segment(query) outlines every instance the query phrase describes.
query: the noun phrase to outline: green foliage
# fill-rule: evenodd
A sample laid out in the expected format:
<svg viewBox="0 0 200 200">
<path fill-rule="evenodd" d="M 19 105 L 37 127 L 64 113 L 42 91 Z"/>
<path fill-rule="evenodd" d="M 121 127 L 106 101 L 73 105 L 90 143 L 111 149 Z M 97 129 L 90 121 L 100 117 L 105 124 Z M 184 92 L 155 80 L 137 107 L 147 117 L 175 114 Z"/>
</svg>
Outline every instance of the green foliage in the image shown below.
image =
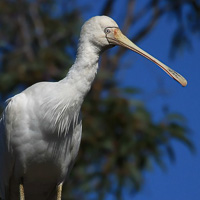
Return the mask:
<svg viewBox="0 0 200 200">
<path fill-rule="evenodd" d="M 103 54 L 99 74 L 93 86 L 91 91 L 88 95 L 82 109 L 83 115 L 83 135 L 81 147 L 77 160 L 69 180 L 64 189 L 64 199 L 105 199 L 106 195 L 111 194 L 118 199 L 123 199 L 123 190 L 134 193 L 140 189 L 144 183 L 143 176 L 143 172 L 152 170 L 155 161 L 160 167 L 165 169 L 164 156 L 168 155 L 171 160 L 175 161 L 175 154 L 172 143 L 173 140 L 180 141 L 193 151 L 193 146 L 189 138 L 189 132 L 186 126 L 186 121 L 182 115 L 171 113 L 164 114 L 163 119 L 157 122 L 153 122 L 153 114 L 150 113 L 143 102 L 135 99 L 135 95 L 141 92 L 140 90 L 132 87 L 119 89 L 115 76 L 122 58 L 126 50 L 119 48 L 114 55 Z M 55 81 L 61 79 L 67 72 L 75 57 L 77 38 L 80 29 L 81 19 L 81 11 L 77 8 L 72 8 L 69 0 L 62 4 L 54 0 L 37 0 L 33 1 L 25 0 L 18 1 L 12 0 L 0 0 L 0 91 L 2 100 L 4 100 L 9 96 L 17 93 L 36 82 L 41 81 Z M 194 1 L 161 1 L 150 1 L 136 14 L 133 13 L 134 1 L 126 1 L 127 7 L 127 16 L 125 16 L 123 32 L 127 32 L 136 22 L 141 20 L 146 14 L 149 15 L 149 9 L 153 14 L 148 24 L 140 30 L 132 40 L 137 41 L 143 39 L 154 27 L 158 19 L 164 14 L 172 12 L 178 14 L 183 5 L 188 4 L 195 10 L 194 15 L 191 11 L 187 18 L 191 23 L 191 31 L 196 33 L 199 27 L 199 5 Z M 101 13 L 109 15 L 113 9 L 114 1 L 107 0 Z M 177 46 L 183 41 L 181 37 L 179 42 L 173 40 L 173 45 Z"/>
<path fill-rule="evenodd" d="M 122 196 L 122 187 L 128 192 L 135 192 L 140 189 L 144 182 L 143 178 L 143 174 L 146 170 L 151 171 L 155 162 L 165 170 L 166 167 L 162 157 L 168 155 L 173 162 L 175 159 L 175 154 L 171 142 L 173 138 L 180 140 L 191 148 L 193 147 L 187 135 L 185 121 L 181 115 L 177 114 L 170 114 L 166 116 L 157 123 L 153 122 L 151 115 L 142 103 L 134 105 L 128 100 L 120 96 L 121 90 L 117 96 L 110 95 L 102 99 L 98 99 L 93 96 L 93 92 L 89 95 L 83 107 L 83 135 L 81 147 L 78 157 L 78 160 L 74 167 L 70 176 L 70 182 L 66 184 L 66 189 L 64 195 L 69 198 L 69 194 L 73 191 L 72 195 L 70 199 L 76 199 L 81 197 L 83 199 L 90 199 L 90 194 L 96 192 L 91 199 L 104 199 L 108 193 L 112 194 L 120 199 Z M 75 185 L 80 187 L 73 189 Z"/>
<path fill-rule="evenodd" d="M 67 70 L 66 66 L 71 66 L 74 59 L 74 55 L 72 55 L 66 51 L 66 45 L 72 52 L 75 47 L 74 43 L 77 39 L 77 33 L 79 33 L 80 25 L 80 19 L 78 11 L 74 10 L 71 12 L 63 12 L 63 14 L 55 14 L 55 6 L 57 5 L 56 1 L 41 1 L 43 2 L 35 1 L 12 1 L 2 0 L 0 3 L 0 25 L 1 29 L 0 36 L 0 44 L 1 62 L 0 89 L 2 96 L 6 98 L 10 94 L 19 92 L 19 85 L 23 85 L 24 88 L 30 86 L 36 82 L 48 80 L 58 80 L 65 76 Z"/>
</svg>

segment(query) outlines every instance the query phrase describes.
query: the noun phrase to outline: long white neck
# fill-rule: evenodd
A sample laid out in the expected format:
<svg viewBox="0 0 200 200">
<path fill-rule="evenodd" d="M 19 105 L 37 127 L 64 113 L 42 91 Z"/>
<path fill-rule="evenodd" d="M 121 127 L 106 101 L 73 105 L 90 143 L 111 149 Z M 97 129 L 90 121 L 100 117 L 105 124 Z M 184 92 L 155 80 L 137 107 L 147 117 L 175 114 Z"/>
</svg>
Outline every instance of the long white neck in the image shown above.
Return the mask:
<svg viewBox="0 0 200 200">
<path fill-rule="evenodd" d="M 96 46 L 92 44 L 87 40 L 80 38 L 80 40 L 77 55 L 75 62 L 71 68 L 70 69 L 66 77 L 63 80 L 59 81 L 65 83 L 68 85 L 73 86 L 73 88 L 77 89 L 77 93 L 83 97 L 85 96 L 90 89 L 93 81 L 97 72 L 98 66 L 99 55 L 101 51 L 101 49 Z"/>
</svg>

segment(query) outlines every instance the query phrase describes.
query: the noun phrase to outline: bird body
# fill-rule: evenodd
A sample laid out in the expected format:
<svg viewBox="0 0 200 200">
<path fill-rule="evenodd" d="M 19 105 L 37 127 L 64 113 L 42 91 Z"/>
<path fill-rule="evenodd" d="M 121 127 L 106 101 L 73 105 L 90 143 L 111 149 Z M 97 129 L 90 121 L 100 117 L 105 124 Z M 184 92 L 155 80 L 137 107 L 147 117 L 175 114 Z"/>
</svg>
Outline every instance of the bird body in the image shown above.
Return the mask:
<svg viewBox="0 0 200 200">
<path fill-rule="evenodd" d="M 4 111 L 0 124 L 0 196 L 5 200 L 15 200 L 19 199 L 19 184 L 23 185 L 26 200 L 42 200 L 46 199 L 50 200 L 55 198 L 57 186 L 65 181 L 75 161 L 80 145 L 82 130 L 82 123 L 80 113 L 81 106 L 85 97 L 91 86 L 97 72 L 99 56 L 106 49 L 112 47 L 120 42 L 124 42 L 124 35 L 120 41 L 120 34 L 117 24 L 111 18 L 104 16 L 98 16 L 87 21 L 82 28 L 76 59 L 74 64 L 70 69 L 66 77 L 58 82 L 45 82 L 37 83 L 7 101 L 7 105 Z M 120 43 L 124 47 L 126 44 Z"/>
<path fill-rule="evenodd" d="M 11 178 L 17 186 L 13 185 L 13 188 L 18 188 L 19 181 L 23 176 L 24 187 L 31 188 L 25 185 L 44 182 L 44 184 L 48 183 L 47 191 L 52 191 L 52 189 L 56 187 L 56 183 L 63 182 L 66 175 L 73 164 L 78 151 L 81 135 L 81 121 L 79 115 L 80 107 L 74 99 L 74 104 L 69 104 L 68 100 L 64 101 L 65 100 L 60 101 L 55 99 L 55 97 L 63 96 L 55 93 L 51 100 L 46 105 L 45 101 L 46 97 L 52 92 L 59 83 L 39 83 L 29 88 L 20 94 L 10 99 L 5 111 L 3 119 L 6 128 L 8 151 L 5 155 L 8 159 L 10 156 L 11 163 L 8 164 L 11 173 L 2 174 L 1 177 L 10 174 L 10 176 L 14 175 L 14 177 L 5 177 L 9 182 Z M 38 191 L 42 186 L 36 184 L 34 188 Z M 10 189 L 12 192 L 12 183 Z"/>
<path fill-rule="evenodd" d="M 92 51 L 90 47 L 86 48 L 87 44 L 82 43 L 79 47 L 76 61 L 65 78 L 58 82 L 45 82 L 37 83 L 27 89 L 21 93 L 8 100 L 8 104 L 5 110 L 1 123 L 5 130 L 0 135 L 0 141 L 6 141 L 8 146 L 3 147 L 8 151 L 4 153 L 1 152 L 0 163 L 5 163 L 3 164 L 11 169 L 6 174 L 4 170 L 0 170 L 0 177 L 4 177 L 5 182 L 1 183 L 1 193 L 5 195 L 4 193 L 6 185 L 10 187 L 10 191 L 14 190 L 12 199 L 18 196 L 18 189 L 19 181 L 23 176 L 24 188 L 31 188 L 31 191 L 27 191 L 27 199 L 37 198 L 32 194 L 37 193 L 38 197 L 43 193 L 41 199 L 45 199 L 44 195 L 49 196 L 48 191 L 52 192 L 58 184 L 64 181 L 73 165 L 75 159 L 79 148 L 81 137 L 82 127 L 80 114 L 80 110 L 84 97 L 89 90 L 97 72 L 98 62 L 98 55 Z M 84 55 L 78 52 L 83 48 L 85 49 L 84 61 L 79 57 Z M 10 158 L 7 164 L 3 160 Z M 12 179 L 12 183 L 9 183 L 10 179 Z M 95 56 L 91 55 L 90 50 Z M 34 188 L 28 185 L 34 185 Z M 42 190 L 40 194 L 41 187 Z"/>
<path fill-rule="evenodd" d="M 5 191 L 5 186 L 10 184 L 10 191 L 14 190 L 12 199 L 18 196 L 18 187 L 19 181 L 23 176 L 24 187 L 32 190 L 27 192 L 27 199 L 36 198 L 33 194 L 36 190 L 37 195 L 41 195 L 39 191 L 42 188 L 41 192 L 48 196 L 48 191 L 55 189 L 56 185 L 64 181 L 74 163 L 79 148 L 81 137 L 82 127 L 81 123 L 80 110 L 84 97 L 89 90 L 96 74 L 98 65 L 98 56 L 94 59 L 89 58 L 91 54 L 88 53 L 86 47 L 84 61 L 78 57 L 75 63 L 70 70 L 67 76 L 62 80 L 58 82 L 45 82 L 37 83 L 27 89 L 21 93 L 8 100 L 8 104 L 5 110 L 1 124 L 5 126 L 6 139 L 9 148 L 5 155 L 1 153 L 4 157 L 0 156 L 3 164 L 5 159 L 10 158 L 6 166 L 9 166 L 10 172 L 5 174 L 3 169 L 0 172 L 1 177 L 6 176 L 6 183 L 1 184 L 1 192 Z M 1 134 L 0 136 L 5 138 L 5 135 Z M 5 139 L 1 138 L 0 141 L 5 141 Z M 11 178 L 13 183 L 9 183 Z M 42 185 L 42 180 L 46 188 Z M 28 185 L 34 185 L 34 188 Z M 41 199 L 45 199 L 43 195 Z M 30 193 L 30 197 L 28 195 Z"/>
</svg>

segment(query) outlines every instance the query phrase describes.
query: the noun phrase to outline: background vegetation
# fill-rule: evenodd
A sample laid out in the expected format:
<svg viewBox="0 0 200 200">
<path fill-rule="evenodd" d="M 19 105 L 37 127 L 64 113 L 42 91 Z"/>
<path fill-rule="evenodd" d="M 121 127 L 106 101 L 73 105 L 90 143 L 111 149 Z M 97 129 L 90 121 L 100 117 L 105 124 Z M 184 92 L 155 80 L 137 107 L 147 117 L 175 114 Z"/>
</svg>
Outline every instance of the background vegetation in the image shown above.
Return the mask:
<svg viewBox="0 0 200 200">
<path fill-rule="evenodd" d="M 163 107 L 164 117 L 157 122 L 153 122 L 153 117 L 146 107 L 145 103 L 134 98 L 136 94 L 141 92 L 137 87 L 122 88 L 117 81 L 116 74 L 120 65 L 124 65 L 123 58 L 126 52 L 126 48 L 118 48 L 102 55 L 99 71 L 92 88 L 85 101 L 82 109 L 83 115 L 83 138 L 77 162 L 72 171 L 69 182 L 64 187 L 64 199 L 105 199 L 108 194 L 112 194 L 117 199 L 123 199 L 122 191 L 133 193 L 138 192 L 144 183 L 143 178 L 144 172 L 153 168 L 152 162 L 156 162 L 161 168 L 166 168 L 163 159 L 167 154 L 171 160 L 175 160 L 175 153 L 171 144 L 172 140 L 177 140 L 185 144 L 191 151 L 194 147 L 189 139 L 189 131 L 184 117 L 176 113 L 170 113 Z M 0 99 L 1 111 L 3 110 L 4 102 L 7 98 L 16 94 L 34 83 L 41 81 L 57 81 L 64 77 L 75 58 L 80 28 L 84 21 L 82 17 L 85 12 L 90 12 L 90 2 L 88 1 L 81 7 L 77 1 L 35 0 L 0 0 Z M 122 32 L 128 35 L 134 27 L 148 16 L 148 22 L 138 30 L 131 40 L 136 43 L 145 38 L 156 26 L 160 18 L 165 15 L 169 15 L 172 20 L 176 19 L 179 23 L 173 37 L 171 55 L 176 55 L 176 52 L 190 46 L 190 36 L 200 31 L 200 3 L 195 0 L 147 0 L 139 10 L 137 6 L 137 0 L 127 0 L 122 3 L 126 11 L 120 22 Z M 114 8 L 117 1 L 111 0 L 105 0 L 97 15 L 117 16 L 121 10 L 116 11 Z"/>
</svg>

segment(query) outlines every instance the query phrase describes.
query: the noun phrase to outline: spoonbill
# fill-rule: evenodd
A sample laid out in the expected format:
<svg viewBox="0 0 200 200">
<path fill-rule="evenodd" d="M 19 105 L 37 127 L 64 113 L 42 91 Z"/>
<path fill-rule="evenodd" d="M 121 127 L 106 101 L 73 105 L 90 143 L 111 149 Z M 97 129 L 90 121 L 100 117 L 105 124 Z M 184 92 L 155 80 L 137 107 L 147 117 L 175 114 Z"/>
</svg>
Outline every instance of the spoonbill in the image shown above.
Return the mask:
<svg viewBox="0 0 200 200">
<path fill-rule="evenodd" d="M 67 178 L 72 168 L 79 149 L 82 131 L 82 123 L 80 115 L 80 110 L 85 96 L 89 90 L 97 72 L 99 56 L 106 49 L 119 45 L 127 48 L 143 56 L 152 61 L 183 86 L 187 86 L 187 81 L 179 74 L 131 42 L 127 37 L 123 35 L 115 21 L 109 17 L 105 16 L 97 16 L 88 20 L 82 27 L 80 37 L 76 59 L 65 78 L 57 82 L 41 82 L 33 85 L 22 92 L 7 100 L 7 105 L 3 113 L 0 123 L 0 195 L 3 200 L 14 200 L 18 199 L 23 200 L 42 200 L 46 199 L 49 200 L 54 199 L 61 200 L 62 186 L 64 182 Z"/>
</svg>

